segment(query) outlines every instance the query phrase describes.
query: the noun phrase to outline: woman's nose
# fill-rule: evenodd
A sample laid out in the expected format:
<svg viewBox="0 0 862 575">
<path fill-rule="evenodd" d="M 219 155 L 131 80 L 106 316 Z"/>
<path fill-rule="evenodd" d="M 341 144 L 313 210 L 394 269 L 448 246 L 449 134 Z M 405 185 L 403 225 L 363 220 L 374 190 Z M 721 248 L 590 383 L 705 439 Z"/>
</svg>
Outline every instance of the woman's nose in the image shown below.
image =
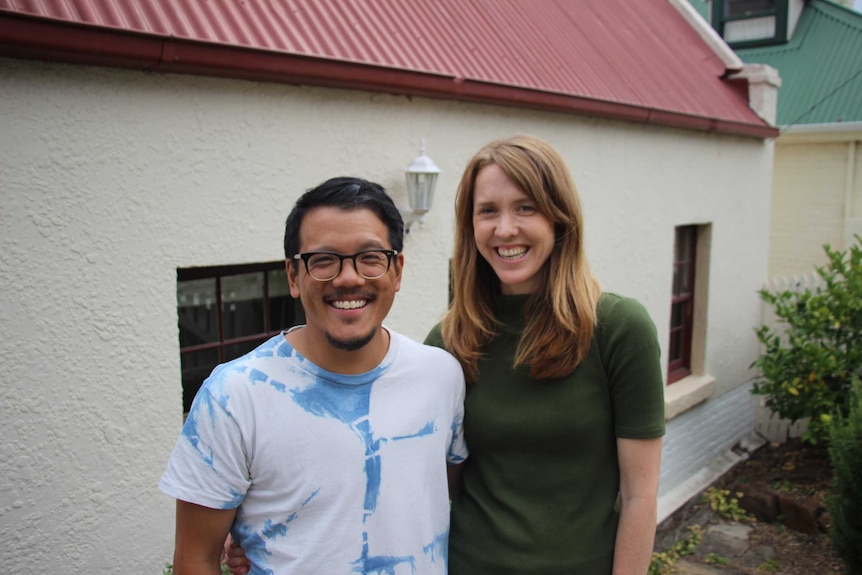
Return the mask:
<svg viewBox="0 0 862 575">
<path fill-rule="evenodd" d="M 501 237 L 509 237 L 517 234 L 517 221 L 513 215 L 504 213 L 500 216 L 496 230 L 497 235 Z"/>
</svg>

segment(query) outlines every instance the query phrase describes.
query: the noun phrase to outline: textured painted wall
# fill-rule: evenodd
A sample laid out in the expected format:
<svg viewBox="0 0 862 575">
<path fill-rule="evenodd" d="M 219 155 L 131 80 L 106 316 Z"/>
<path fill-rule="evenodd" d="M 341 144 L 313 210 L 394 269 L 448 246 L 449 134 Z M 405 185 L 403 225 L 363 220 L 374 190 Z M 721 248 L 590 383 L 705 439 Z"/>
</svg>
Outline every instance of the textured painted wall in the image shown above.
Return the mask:
<svg viewBox="0 0 862 575">
<path fill-rule="evenodd" d="M 777 145 L 775 157 L 775 177 L 772 201 L 772 215 L 770 245 L 769 278 L 813 273 L 816 267 L 828 263 L 822 245 L 827 243 L 837 249 L 845 248 L 845 237 L 852 238 L 853 233 L 859 233 L 859 229 L 847 230 L 852 233 L 845 234 L 845 225 L 853 226 L 862 212 L 862 206 L 857 213 L 854 206 L 862 196 L 862 178 L 848 181 L 848 174 L 862 173 L 862 163 L 859 154 L 851 154 L 847 151 L 856 147 L 847 142 L 815 142 Z M 848 195 L 848 185 L 853 188 Z"/>
<path fill-rule="evenodd" d="M 584 199 L 587 222 L 587 248 L 595 268 L 608 289 L 640 298 L 654 317 L 662 342 L 667 339 L 674 225 L 713 223 L 706 365 L 721 390 L 732 389 L 750 379 L 747 369 L 757 350 L 752 328 L 760 316 L 756 290 L 765 278 L 771 161 L 771 143 L 506 108 L 353 92 L 0 60 L 0 329 L 0 435 L 0 534 L 3 569 L 12 573 L 156 573 L 170 557 L 173 538 L 173 502 L 155 489 L 182 422 L 176 303 L 176 268 L 280 260 L 284 217 L 298 194 L 332 175 L 352 174 L 379 181 L 404 202 L 403 170 L 416 154 L 422 135 L 435 162 L 443 169 L 433 209 L 406 242 L 406 277 L 387 325 L 420 339 L 445 310 L 454 192 L 465 162 L 479 146 L 496 137 L 527 131 L 548 139 L 565 155 Z M 710 450 L 726 449 L 736 435 L 712 439 Z M 687 429 L 685 442 L 720 429 Z"/>
</svg>

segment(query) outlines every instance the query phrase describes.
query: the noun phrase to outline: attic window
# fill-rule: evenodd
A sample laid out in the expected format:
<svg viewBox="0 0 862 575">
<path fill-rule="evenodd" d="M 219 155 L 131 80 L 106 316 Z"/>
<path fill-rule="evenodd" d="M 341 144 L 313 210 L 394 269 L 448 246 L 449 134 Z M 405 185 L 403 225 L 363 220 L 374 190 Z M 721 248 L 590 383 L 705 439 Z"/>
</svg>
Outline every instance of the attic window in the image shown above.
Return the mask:
<svg viewBox="0 0 862 575">
<path fill-rule="evenodd" d="M 734 49 L 781 44 L 787 42 L 788 30 L 789 2 L 772 0 L 713 0 L 711 17 L 712 25 L 722 38 Z"/>
</svg>

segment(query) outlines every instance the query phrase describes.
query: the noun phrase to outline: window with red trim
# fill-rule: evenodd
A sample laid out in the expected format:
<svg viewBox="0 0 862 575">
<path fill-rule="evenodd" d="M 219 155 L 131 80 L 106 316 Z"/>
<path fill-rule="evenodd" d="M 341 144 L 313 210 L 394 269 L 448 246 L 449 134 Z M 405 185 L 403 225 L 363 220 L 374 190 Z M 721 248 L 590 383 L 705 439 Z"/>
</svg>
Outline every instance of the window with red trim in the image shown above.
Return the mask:
<svg viewBox="0 0 862 575">
<path fill-rule="evenodd" d="M 671 306 L 670 337 L 668 360 L 668 384 L 673 383 L 692 373 L 691 364 L 691 355 L 694 309 L 695 262 L 697 250 L 697 226 L 681 226 L 676 228 L 673 270 L 673 288 Z"/>
<path fill-rule="evenodd" d="M 177 270 L 177 302 L 184 413 L 188 412 L 192 401 L 203 381 L 216 365 L 239 357 L 283 330 L 305 322 L 301 303 L 290 296 L 283 260 L 273 262 L 215 267 L 183 268 Z"/>
</svg>

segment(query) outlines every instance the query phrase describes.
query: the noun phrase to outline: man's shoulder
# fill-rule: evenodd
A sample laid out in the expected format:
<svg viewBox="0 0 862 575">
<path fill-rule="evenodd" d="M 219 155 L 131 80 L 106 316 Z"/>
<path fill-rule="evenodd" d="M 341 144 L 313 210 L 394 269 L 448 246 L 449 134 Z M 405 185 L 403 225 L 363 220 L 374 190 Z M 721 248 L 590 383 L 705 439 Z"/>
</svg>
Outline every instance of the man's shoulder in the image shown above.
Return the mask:
<svg viewBox="0 0 862 575">
<path fill-rule="evenodd" d="M 221 388 L 225 386 L 234 386 L 238 384 L 254 383 L 271 379 L 270 373 L 273 360 L 284 360 L 290 358 L 280 352 L 284 338 L 281 333 L 264 342 L 246 354 L 218 365 L 213 370 L 203 384 L 209 388 Z"/>
</svg>

